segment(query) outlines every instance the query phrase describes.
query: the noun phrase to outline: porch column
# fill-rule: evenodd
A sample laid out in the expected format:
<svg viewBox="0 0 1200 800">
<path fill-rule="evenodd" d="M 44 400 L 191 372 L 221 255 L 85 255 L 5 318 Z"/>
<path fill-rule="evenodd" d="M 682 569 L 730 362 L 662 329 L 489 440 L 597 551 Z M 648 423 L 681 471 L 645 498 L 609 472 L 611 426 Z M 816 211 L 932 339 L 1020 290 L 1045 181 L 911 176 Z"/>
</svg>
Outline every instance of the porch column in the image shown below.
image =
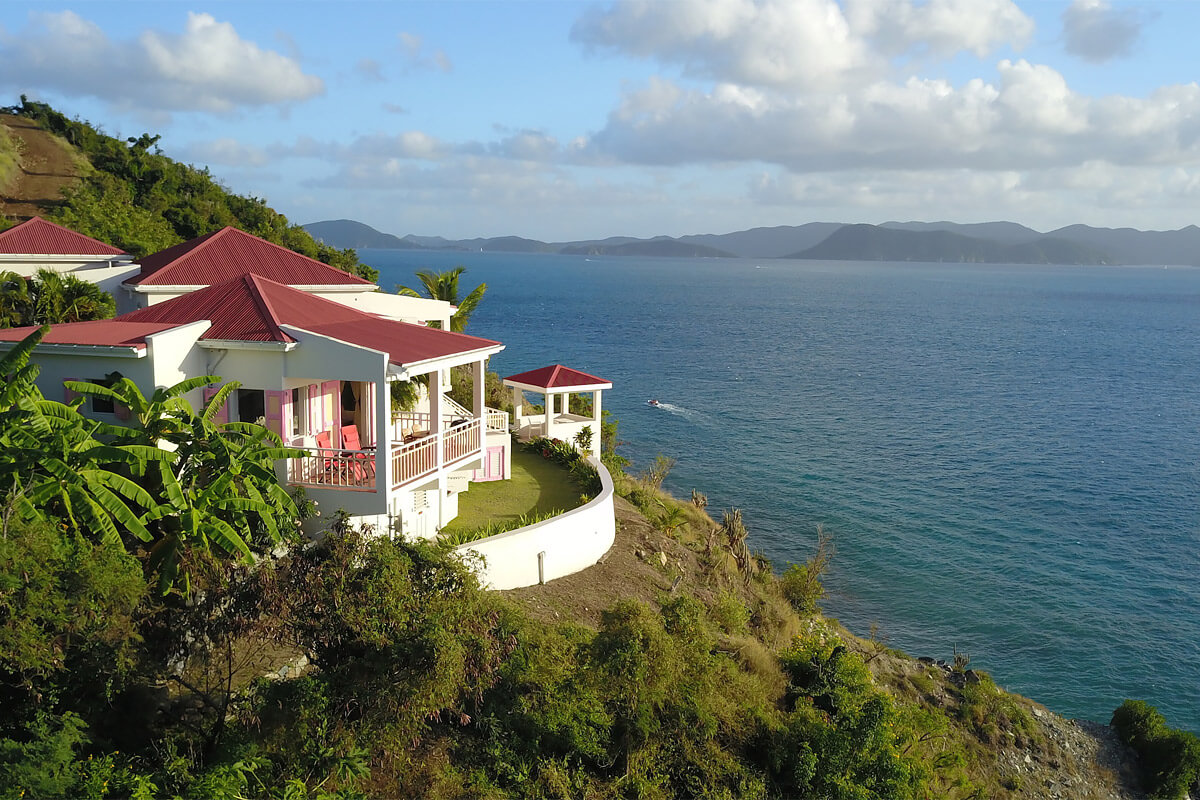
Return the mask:
<svg viewBox="0 0 1200 800">
<path fill-rule="evenodd" d="M 480 418 L 484 416 L 485 373 L 484 368 L 484 361 L 472 363 L 473 393 L 472 399 L 473 405 L 472 410 L 475 418 Z"/>
<path fill-rule="evenodd" d="M 601 446 L 601 433 L 602 411 L 601 404 L 602 390 L 595 390 L 592 394 L 593 418 L 592 433 L 593 431 L 592 445 L 591 449 L 594 456 L 599 457 Z"/>
<path fill-rule="evenodd" d="M 375 383 L 375 398 L 376 492 L 382 492 L 385 496 L 389 493 L 393 483 L 391 451 L 392 446 L 393 428 L 391 420 L 390 385 L 385 376 Z M 387 510 L 391 514 L 390 504 Z"/>
<path fill-rule="evenodd" d="M 442 376 L 440 368 L 429 373 L 429 400 L 430 422 L 430 435 L 438 435 L 442 432 Z M 436 458 L 437 468 L 440 473 L 444 467 L 444 449 L 439 435 L 436 450 Z"/>
<path fill-rule="evenodd" d="M 548 439 L 554 438 L 552 432 L 553 407 L 554 395 L 547 389 L 545 396 L 545 417 L 544 436 Z"/>
</svg>

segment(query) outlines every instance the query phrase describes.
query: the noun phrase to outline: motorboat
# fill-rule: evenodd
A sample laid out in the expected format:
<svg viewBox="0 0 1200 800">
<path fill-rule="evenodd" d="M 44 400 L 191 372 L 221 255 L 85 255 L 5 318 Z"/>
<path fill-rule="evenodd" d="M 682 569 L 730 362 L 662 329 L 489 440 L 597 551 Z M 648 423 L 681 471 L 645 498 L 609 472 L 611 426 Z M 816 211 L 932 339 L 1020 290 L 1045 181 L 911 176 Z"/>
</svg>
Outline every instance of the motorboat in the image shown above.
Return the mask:
<svg viewBox="0 0 1200 800">
<path fill-rule="evenodd" d="M 658 407 L 660 404 L 659 400 L 655 399 L 651 399 L 646 401 L 648 405 L 654 407 Z"/>
</svg>

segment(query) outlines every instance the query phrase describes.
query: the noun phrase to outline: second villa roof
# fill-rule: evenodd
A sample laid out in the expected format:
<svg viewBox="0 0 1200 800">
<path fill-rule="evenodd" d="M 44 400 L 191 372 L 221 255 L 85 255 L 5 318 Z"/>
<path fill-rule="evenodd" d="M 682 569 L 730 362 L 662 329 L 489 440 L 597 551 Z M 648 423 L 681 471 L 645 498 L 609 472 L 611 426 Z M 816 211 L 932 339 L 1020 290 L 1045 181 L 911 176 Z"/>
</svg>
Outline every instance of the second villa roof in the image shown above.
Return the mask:
<svg viewBox="0 0 1200 800">
<path fill-rule="evenodd" d="M 297 328 L 365 348 L 387 352 L 391 364 L 408 365 L 449 356 L 503 348 L 498 341 L 387 319 L 301 291 L 256 274 L 245 275 L 106 321 L 54 325 L 46 343 L 123 347 L 144 345 L 146 335 L 206 319 L 212 323 L 200 339 L 230 341 L 295 343 L 296 339 L 283 328 Z M 37 328 L 29 327 L 0 330 L 0 341 L 19 341 Z"/>
</svg>

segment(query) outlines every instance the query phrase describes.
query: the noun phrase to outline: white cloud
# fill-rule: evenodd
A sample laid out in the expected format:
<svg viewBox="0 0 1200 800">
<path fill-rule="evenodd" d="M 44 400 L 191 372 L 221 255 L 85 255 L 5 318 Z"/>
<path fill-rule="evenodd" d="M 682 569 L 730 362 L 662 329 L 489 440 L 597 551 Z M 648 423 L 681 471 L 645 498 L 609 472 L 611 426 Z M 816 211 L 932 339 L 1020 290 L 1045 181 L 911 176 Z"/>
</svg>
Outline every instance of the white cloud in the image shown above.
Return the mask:
<svg viewBox="0 0 1200 800">
<path fill-rule="evenodd" d="M 32 13 L 29 27 L 15 35 L 0 35 L 0 84 L 19 91 L 30 89 L 60 92 L 69 96 L 91 96 L 121 107 L 150 111 L 195 111 L 228 112 L 237 108 L 283 104 L 301 101 L 325 92 L 321 78 L 305 74 L 296 61 L 240 37 L 232 26 L 204 13 L 189 13 L 184 33 L 178 34 L 147 30 L 131 41 L 113 41 L 98 26 L 70 11 L 55 13 Z"/>
<path fill-rule="evenodd" d="M 610 7 L 586 12 L 572 28 L 571 38 L 593 49 L 607 49 L 681 65 L 686 75 L 753 86 L 829 86 L 861 72 L 881 70 L 883 63 L 869 51 L 864 40 L 854 35 L 839 5 L 831 0 L 684 0 L 668 3 L 655 0 L 621 0 Z"/>
<path fill-rule="evenodd" d="M 1056 69 L 1022 60 L 1001 60 L 993 80 L 974 78 L 959 86 L 942 79 L 911 77 L 901 83 L 883 80 L 841 91 L 796 93 L 765 91 L 721 83 L 708 90 L 689 88 L 661 77 L 627 93 L 602 129 L 590 136 L 584 154 L 600 161 L 660 165 L 766 162 L 798 171 L 850 170 L 866 167 L 892 169 L 965 167 L 997 170 L 1076 165 L 1092 159 L 1121 164 L 1148 164 L 1200 161 L 1200 86 L 1189 84 L 1163 88 L 1144 98 L 1118 96 L 1090 97 L 1073 91 Z"/>
<path fill-rule="evenodd" d="M 187 146 L 177 155 L 185 161 L 198 161 L 206 164 L 239 167 L 263 167 L 272 160 L 266 150 L 224 136 L 215 140 L 194 142 Z"/>
<path fill-rule="evenodd" d="M 447 73 L 453 71 L 453 64 L 445 52 L 439 48 L 427 54 L 423 38 L 419 35 L 407 32 L 402 32 L 397 35 L 400 45 L 400 49 L 406 60 L 410 69 L 431 70 Z"/>
<path fill-rule="evenodd" d="M 1010 0 L 846 0 L 843 6 L 834 0 L 678 0 L 668 3 L 655 0 L 620 0 L 609 7 L 588 10 L 572 28 L 572 38 L 590 48 L 611 50 L 682 66 L 685 76 L 748 86 L 779 89 L 828 90 L 875 80 L 889 69 L 889 59 L 896 56 L 951 55 L 965 50 L 982 56 L 1003 45 L 1021 47 L 1033 33 L 1034 23 Z"/>
<path fill-rule="evenodd" d="M 1144 13 L 1137 9 L 1115 9 L 1105 0 L 1075 0 L 1062 14 L 1064 45 L 1069 53 L 1092 62 L 1104 62 L 1120 56 L 1128 56 L 1140 36 Z"/>
</svg>

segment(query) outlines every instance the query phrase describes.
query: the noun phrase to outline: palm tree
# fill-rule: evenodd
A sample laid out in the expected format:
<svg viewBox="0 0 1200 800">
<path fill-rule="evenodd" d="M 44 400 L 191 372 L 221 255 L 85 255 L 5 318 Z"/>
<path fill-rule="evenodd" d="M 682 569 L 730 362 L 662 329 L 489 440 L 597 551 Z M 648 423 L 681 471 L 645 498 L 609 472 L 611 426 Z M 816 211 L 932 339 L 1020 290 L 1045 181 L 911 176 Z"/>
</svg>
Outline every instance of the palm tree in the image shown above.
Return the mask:
<svg viewBox="0 0 1200 800">
<path fill-rule="evenodd" d="M 6 271 L 0 274 L 0 328 L 21 327 L 33 324 L 34 299 L 30 294 L 30 280 L 16 272 Z"/>
<path fill-rule="evenodd" d="M 115 302 L 112 296 L 97 285 L 71 274 L 42 269 L 30 279 L 11 272 L 0 273 L 0 328 L 38 325 L 106 319 L 115 315 Z"/>
<path fill-rule="evenodd" d="M 426 292 L 423 294 L 409 287 L 397 285 L 397 294 L 414 297 L 426 297 L 447 302 L 456 307 L 458 311 L 451 317 L 450 324 L 451 330 L 455 332 L 464 331 L 469 318 L 480 302 L 486 290 L 486 283 L 482 283 L 469 292 L 466 296 L 460 299 L 459 294 L 459 278 L 466 268 L 461 265 L 448 271 L 436 273 L 429 270 L 420 270 L 416 274 Z"/>
<path fill-rule="evenodd" d="M 71 274 L 42 269 L 37 274 L 31 286 L 31 293 L 35 299 L 35 319 L 30 324 L 53 324 L 105 319 L 111 318 L 115 313 L 115 302 L 112 296 L 97 285 Z"/>
</svg>

